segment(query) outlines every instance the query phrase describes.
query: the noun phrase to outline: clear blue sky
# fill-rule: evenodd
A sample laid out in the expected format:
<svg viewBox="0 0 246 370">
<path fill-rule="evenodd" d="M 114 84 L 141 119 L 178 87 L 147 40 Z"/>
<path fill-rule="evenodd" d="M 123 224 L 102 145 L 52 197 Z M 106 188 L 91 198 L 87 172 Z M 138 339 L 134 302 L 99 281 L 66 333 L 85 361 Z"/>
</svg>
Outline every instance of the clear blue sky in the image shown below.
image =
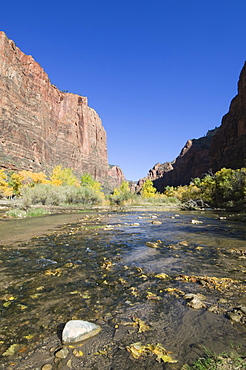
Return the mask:
<svg viewBox="0 0 246 370">
<path fill-rule="evenodd" d="M 203 136 L 208 130 L 220 125 L 222 116 L 228 111 L 231 99 L 236 95 L 238 77 L 245 60 L 246 16 L 246 0 L 72 0 L 68 1 L 60 0 L 38 1 L 12 0 L 2 2 L 0 9 L 0 30 L 4 31 L 25 54 L 31 54 L 48 74 L 51 82 L 61 89 L 88 97 L 90 106 L 97 111 L 107 132 L 109 164 L 118 164 L 123 170 L 128 180 L 136 180 L 147 175 L 148 170 L 157 162 L 171 161 L 176 157 L 187 140 Z"/>
</svg>

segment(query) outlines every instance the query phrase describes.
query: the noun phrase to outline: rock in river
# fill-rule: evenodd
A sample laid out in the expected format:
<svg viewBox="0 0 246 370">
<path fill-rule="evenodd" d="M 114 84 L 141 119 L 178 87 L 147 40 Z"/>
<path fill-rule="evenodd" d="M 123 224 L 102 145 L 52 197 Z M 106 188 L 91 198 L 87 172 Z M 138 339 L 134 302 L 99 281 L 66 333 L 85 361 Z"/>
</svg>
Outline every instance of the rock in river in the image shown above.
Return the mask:
<svg viewBox="0 0 246 370">
<path fill-rule="evenodd" d="M 82 341 L 91 337 L 97 334 L 101 331 L 101 327 L 93 323 L 81 320 L 71 320 L 66 323 L 66 324 L 63 330 L 62 335 L 62 339 L 63 343 L 73 343 Z"/>
</svg>

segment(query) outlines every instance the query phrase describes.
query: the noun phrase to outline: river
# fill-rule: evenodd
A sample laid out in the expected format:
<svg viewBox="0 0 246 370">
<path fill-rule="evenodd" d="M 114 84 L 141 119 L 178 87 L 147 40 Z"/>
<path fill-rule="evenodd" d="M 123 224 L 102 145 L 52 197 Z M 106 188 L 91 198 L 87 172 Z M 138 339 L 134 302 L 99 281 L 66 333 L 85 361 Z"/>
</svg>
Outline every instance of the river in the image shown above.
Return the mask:
<svg viewBox="0 0 246 370">
<path fill-rule="evenodd" d="M 42 364 L 51 364 L 53 369 L 181 369 L 182 365 L 202 356 L 208 349 L 217 353 L 231 351 L 246 352 L 245 308 L 246 304 L 245 288 L 246 284 L 246 224 L 232 221 L 228 215 L 211 211 L 179 212 L 144 211 L 140 210 L 120 213 L 106 211 L 75 214 L 52 215 L 29 219 L 0 221 L 1 245 L 0 267 L 1 309 L 0 329 L 1 357 L 2 369 L 41 369 Z M 70 319 L 80 319 L 100 324 L 102 331 L 82 345 L 83 356 L 75 356 L 72 347 L 64 360 L 56 358 L 55 353 L 61 346 L 60 335 L 64 324 Z M 135 360 L 125 348 L 136 341 L 145 344 L 160 343 L 178 363 L 159 363 L 153 353 Z M 192 299 L 196 296 L 202 307 L 195 308 Z M 233 315 L 238 315 L 239 319 L 234 319 Z"/>
</svg>

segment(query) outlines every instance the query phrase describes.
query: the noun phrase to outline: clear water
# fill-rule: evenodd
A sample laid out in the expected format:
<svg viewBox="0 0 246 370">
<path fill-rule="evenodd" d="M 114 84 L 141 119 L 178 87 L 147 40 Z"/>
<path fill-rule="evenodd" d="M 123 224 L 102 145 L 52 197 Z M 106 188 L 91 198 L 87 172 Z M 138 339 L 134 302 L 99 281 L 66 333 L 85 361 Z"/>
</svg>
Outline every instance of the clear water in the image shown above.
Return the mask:
<svg viewBox="0 0 246 370">
<path fill-rule="evenodd" d="M 126 212 L 47 216 L 28 220 L 1 221 L 0 226 L 1 239 L 0 274 L 1 301 L 0 338 L 3 368 L 9 364 L 15 369 L 33 369 L 36 361 L 42 361 L 53 346 L 60 346 L 59 329 L 69 319 L 81 319 L 99 323 L 102 327 L 102 333 L 85 347 L 83 361 L 74 359 L 74 369 L 81 368 L 81 362 L 87 369 L 122 369 L 161 368 L 180 369 L 182 365 L 204 353 L 204 347 L 218 352 L 229 351 L 232 347 L 246 353 L 246 332 L 244 323 L 231 323 L 225 312 L 240 306 L 246 306 L 245 289 L 246 260 L 243 253 L 246 249 L 246 224 L 218 219 L 221 215 L 211 212 L 180 212 L 179 216 L 172 212 Z M 147 357 L 137 363 L 130 358 L 125 346 L 138 341 L 161 343 L 178 360 L 178 364 L 160 364 L 153 358 Z M 236 279 L 235 288 L 220 290 L 204 287 L 197 282 L 179 280 L 179 275 L 189 275 Z M 181 295 L 168 293 L 167 288 L 190 293 L 201 293 L 206 296 L 206 308 L 222 302 L 223 312 L 211 312 L 207 309 L 190 309 Z M 136 316 L 151 326 L 151 330 L 141 333 L 130 322 L 129 327 L 121 322 L 132 321 Z M 36 230 L 38 236 L 49 227 L 54 230 L 44 235 L 25 241 Z M 92 354 L 102 349 L 110 350 L 110 356 L 97 356 Z M 6 357 L 6 350 L 17 343 L 13 355 Z M 154 276 L 160 273 L 168 274 L 169 279 L 163 280 Z M 158 248 L 147 247 L 145 243 L 158 241 Z M 192 218 L 203 222 L 196 225 L 191 223 Z M 148 291 L 153 294 L 154 299 L 147 299 Z M 154 220 L 162 221 L 160 225 L 152 224 Z M 16 243 L 10 243 L 11 237 Z"/>
</svg>

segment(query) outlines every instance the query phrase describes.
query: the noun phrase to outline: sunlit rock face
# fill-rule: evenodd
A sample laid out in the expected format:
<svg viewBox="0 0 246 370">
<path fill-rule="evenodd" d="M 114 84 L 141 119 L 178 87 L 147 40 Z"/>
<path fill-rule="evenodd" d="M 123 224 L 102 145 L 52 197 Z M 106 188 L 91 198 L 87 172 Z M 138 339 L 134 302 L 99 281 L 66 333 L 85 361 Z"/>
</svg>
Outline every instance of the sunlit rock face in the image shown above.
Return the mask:
<svg viewBox="0 0 246 370">
<path fill-rule="evenodd" d="M 209 170 L 209 149 L 213 135 L 216 130 L 211 130 L 203 137 L 198 139 L 188 140 L 177 158 L 172 162 L 166 162 L 163 164 L 157 163 L 149 172 L 146 178 L 140 179 L 137 186 L 137 191 L 139 191 L 145 180 L 150 179 L 158 191 L 162 193 L 166 186 L 176 186 L 189 184 L 192 178 L 201 177 Z"/>
<path fill-rule="evenodd" d="M 188 185 L 193 178 L 202 177 L 208 173 L 214 173 L 224 167 L 235 169 L 246 167 L 246 62 L 240 74 L 238 85 L 238 95 L 232 100 L 229 111 L 223 118 L 221 126 L 213 130 L 209 130 L 206 136 L 198 139 L 188 140 L 177 158 L 172 162 L 167 162 L 163 164 L 157 163 L 149 172 L 146 178 L 140 179 L 135 191 L 139 191 L 145 180 L 150 179 L 158 191 L 162 192 L 167 185 L 171 186 Z"/>
<path fill-rule="evenodd" d="M 62 92 L 52 84 L 44 70 L 30 55 L 26 55 L 17 47 L 13 41 L 8 39 L 4 32 L 0 32 L 0 158 L 0 167 L 15 170 L 27 169 L 37 171 L 49 170 L 58 164 L 71 168 L 77 173 L 90 173 L 97 181 L 105 180 L 108 176 L 108 163 L 106 137 L 106 132 L 96 111 L 89 107 L 87 103 L 87 98 L 75 94 Z"/>
<path fill-rule="evenodd" d="M 121 168 L 115 165 L 110 165 L 109 167 L 108 174 L 109 178 L 108 180 L 109 184 L 112 189 L 116 188 L 124 181 L 126 181 L 125 176 Z"/>
<path fill-rule="evenodd" d="M 210 158 L 210 166 L 214 172 L 224 167 L 235 169 L 243 167 L 246 167 L 246 62 L 240 74 L 238 85 L 238 93 L 232 101 L 230 105 L 229 112 L 223 117 L 221 126 L 219 128 L 212 141 L 209 154 Z"/>
</svg>

